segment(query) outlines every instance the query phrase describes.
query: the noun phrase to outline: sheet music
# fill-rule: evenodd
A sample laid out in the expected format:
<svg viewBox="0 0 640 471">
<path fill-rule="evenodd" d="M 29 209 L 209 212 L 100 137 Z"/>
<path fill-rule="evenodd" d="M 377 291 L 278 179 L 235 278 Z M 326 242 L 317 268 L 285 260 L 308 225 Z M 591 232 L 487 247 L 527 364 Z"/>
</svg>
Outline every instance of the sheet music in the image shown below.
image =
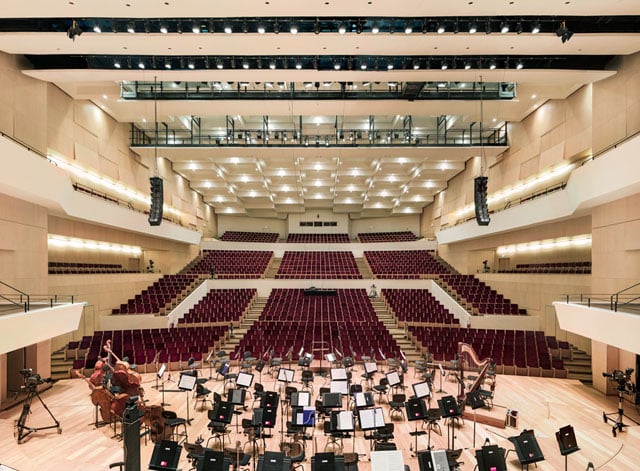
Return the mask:
<svg viewBox="0 0 640 471">
<path fill-rule="evenodd" d="M 335 393 L 340 393 L 346 395 L 348 394 L 348 385 L 347 381 L 331 381 L 330 386 L 330 392 Z"/>
<path fill-rule="evenodd" d="M 394 371 L 387 373 L 387 379 L 390 387 L 398 384 L 400 384 L 401 381 L 399 375 L 397 371 Z"/>
<path fill-rule="evenodd" d="M 353 416 L 351 411 L 340 411 L 337 415 L 337 430 L 342 431 L 350 431 L 354 430 L 354 423 Z"/>
<path fill-rule="evenodd" d="M 196 376 L 188 375 L 184 373 L 180 375 L 180 379 L 179 381 L 178 388 L 182 390 L 187 390 L 192 391 L 195 386 L 197 378 Z"/>
<path fill-rule="evenodd" d="M 309 406 L 310 404 L 310 392 L 306 391 L 300 391 L 292 394 L 292 406 Z"/>
<path fill-rule="evenodd" d="M 417 398 L 422 398 L 426 397 L 430 395 L 430 390 L 429 386 L 427 382 L 423 382 L 414 384 L 413 385 L 414 392 Z"/>
<path fill-rule="evenodd" d="M 369 374 L 377 372 L 377 364 L 374 362 L 366 362 L 365 361 L 364 366 L 365 373 Z"/>
<path fill-rule="evenodd" d="M 278 372 L 278 377 L 276 378 L 280 381 L 287 382 L 293 382 L 294 374 L 294 370 L 290 369 L 282 368 L 280 368 Z"/>
<path fill-rule="evenodd" d="M 448 462 L 447 456 L 445 450 L 433 450 L 431 453 L 432 461 L 435 471 L 449 471 L 450 469 Z"/>
<path fill-rule="evenodd" d="M 389 450 L 387 451 L 373 451 L 370 453 L 371 461 L 371 471 L 404 471 L 404 464 L 401 450 Z"/>
<path fill-rule="evenodd" d="M 166 364 L 162 364 L 160 368 L 157 373 L 158 378 L 162 378 L 166 370 Z"/>
<path fill-rule="evenodd" d="M 252 383 L 253 379 L 253 374 L 243 372 L 239 372 L 236 379 L 236 384 L 237 386 L 250 387 Z"/>
<path fill-rule="evenodd" d="M 361 425 L 362 430 L 367 430 L 384 427 L 385 423 L 382 408 L 379 407 L 374 409 L 363 409 L 359 411 L 360 427 Z"/>
<path fill-rule="evenodd" d="M 331 372 L 330 370 L 332 380 L 347 380 L 347 373 L 345 368 L 331 368 Z"/>
</svg>

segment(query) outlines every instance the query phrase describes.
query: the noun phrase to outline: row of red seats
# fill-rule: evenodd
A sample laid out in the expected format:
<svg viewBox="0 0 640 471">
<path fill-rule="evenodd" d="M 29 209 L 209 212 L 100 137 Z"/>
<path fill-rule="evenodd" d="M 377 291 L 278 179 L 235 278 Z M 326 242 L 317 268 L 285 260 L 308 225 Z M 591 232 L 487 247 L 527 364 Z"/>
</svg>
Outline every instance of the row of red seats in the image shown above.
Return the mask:
<svg viewBox="0 0 640 471">
<path fill-rule="evenodd" d="M 112 314 L 146 314 L 157 313 L 168 304 L 174 300 L 196 280 L 197 276 L 192 274 L 180 274 L 176 275 L 165 275 L 160 279 L 128 301 L 126 304 L 121 304 L 120 308 L 112 310 Z"/>
<path fill-rule="evenodd" d="M 410 322 L 459 324 L 459 320 L 454 317 L 427 289 L 382 289 L 381 293 L 388 305 L 399 321 Z"/>
<path fill-rule="evenodd" d="M 320 243 L 324 244 L 341 243 L 350 243 L 349 235 L 345 233 L 339 234 L 317 234 L 295 233 L 290 233 L 287 237 L 287 243 Z"/>
<path fill-rule="evenodd" d="M 215 273 L 220 278 L 246 278 L 250 275 L 257 275 L 262 276 L 266 270 L 273 257 L 273 251 L 227 250 L 204 250 L 201 259 L 191 267 L 187 268 L 188 273 L 205 274 Z"/>
<path fill-rule="evenodd" d="M 585 261 L 583 262 L 557 262 L 539 263 L 517 264 L 515 269 L 507 270 L 498 270 L 502 273 L 549 273 L 556 274 L 560 273 L 569 274 L 587 274 L 591 273 L 591 261 Z"/>
<path fill-rule="evenodd" d="M 278 241 L 279 235 L 278 233 L 247 232 L 240 231 L 225 231 L 220 238 L 221 241 L 244 242 L 272 243 L 276 243 Z"/>
<path fill-rule="evenodd" d="M 358 237 L 359 241 L 363 243 L 386 242 L 401 242 L 414 241 L 418 238 L 410 231 L 401 231 L 399 232 L 382 232 L 362 233 L 358 233 Z"/>
<path fill-rule="evenodd" d="M 476 278 L 472 275 L 448 274 L 440 275 L 440 280 L 444 283 L 464 301 L 472 307 L 472 314 L 526 315 L 526 310 L 519 308 L 517 304 L 513 303 L 508 299 L 499 294 L 484 283 Z"/>
<path fill-rule="evenodd" d="M 71 262 L 53 262 L 51 260 L 48 264 L 48 274 L 97 274 L 120 273 L 137 273 L 137 271 L 125 269 L 121 264 L 91 263 Z"/>
<path fill-rule="evenodd" d="M 347 278 L 351 279 L 358 278 L 362 278 L 352 252 L 348 251 L 332 252 L 325 252 L 315 251 L 311 252 L 291 251 L 286 251 L 284 254 L 275 278 L 323 278 L 328 279 Z"/>
<path fill-rule="evenodd" d="M 382 278 L 389 275 L 410 275 L 433 274 L 441 274 L 450 273 L 449 269 L 440 262 L 434 255 L 434 251 L 426 250 L 402 250 L 398 251 L 365 251 L 364 256 L 371 270 L 376 277 Z"/>
<path fill-rule="evenodd" d="M 206 296 L 190 309 L 183 317 L 179 319 L 179 324 L 184 324 L 208 322 L 223 322 L 238 321 L 244 313 L 257 293 L 257 289 L 213 289 L 208 292 Z"/>
</svg>

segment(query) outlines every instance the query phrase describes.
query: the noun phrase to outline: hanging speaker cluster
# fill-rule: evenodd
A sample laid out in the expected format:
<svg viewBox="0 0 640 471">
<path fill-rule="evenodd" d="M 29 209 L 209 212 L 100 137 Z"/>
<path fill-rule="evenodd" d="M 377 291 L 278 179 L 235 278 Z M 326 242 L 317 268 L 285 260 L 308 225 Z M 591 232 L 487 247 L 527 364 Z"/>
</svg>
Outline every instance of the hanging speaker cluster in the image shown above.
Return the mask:
<svg viewBox="0 0 640 471">
<path fill-rule="evenodd" d="M 162 223 L 163 207 L 163 180 L 159 177 L 150 177 L 150 194 L 151 196 L 150 209 L 148 221 L 151 226 L 158 226 Z"/>
<path fill-rule="evenodd" d="M 474 181 L 474 193 L 475 213 L 477 224 L 483 226 L 489 225 L 490 221 L 490 217 L 487 202 L 487 193 L 488 177 L 484 176 L 477 176 Z"/>
</svg>

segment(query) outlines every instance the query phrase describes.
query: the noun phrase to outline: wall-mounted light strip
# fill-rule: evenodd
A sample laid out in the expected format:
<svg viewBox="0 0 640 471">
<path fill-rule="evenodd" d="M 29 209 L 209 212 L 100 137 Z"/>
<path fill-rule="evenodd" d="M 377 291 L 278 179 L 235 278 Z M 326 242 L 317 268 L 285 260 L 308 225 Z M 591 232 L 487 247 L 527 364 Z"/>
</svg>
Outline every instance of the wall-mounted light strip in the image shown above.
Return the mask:
<svg viewBox="0 0 640 471">
<path fill-rule="evenodd" d="M 590 234 L 582 234 L 582 235 L 537 241 L 533 241 L 526 243 L 497 247 L 496 253 L 501 257 L 518 254 L 539 252 L 571 248 L 587 247 L 591 247 L 592 242 L 592 238 Z"/>
<path fill-rule="evenodd" d="M 127 187 L 121 183 L 115 181 L 91 171 L 70 163 L 60 157 L 49 154 L 48 159 L 57 166 L 61 168 L 80 179 L 90 182 L 90 183 L 108 191 L 118 194 L 123 200 L 142 203 L 145 207 L 150 205 L 150 196 Z M 167 213 L 172 214 L 179 218 L 183 215 L 180 211 L 168 205 L 164 204 L 163 211 Z"/>
<path fill-rule="evenodd" d="M 116 253 L 139 256 L 142 254 L 142 249 L 138 246 L 133 246 L 109 243 L 109 242 L 89 240 L 69 237 L 53 234 L 48 234 L 48 243 L 49 247 L 94 250 L 103 252 Z"/>
</svg>

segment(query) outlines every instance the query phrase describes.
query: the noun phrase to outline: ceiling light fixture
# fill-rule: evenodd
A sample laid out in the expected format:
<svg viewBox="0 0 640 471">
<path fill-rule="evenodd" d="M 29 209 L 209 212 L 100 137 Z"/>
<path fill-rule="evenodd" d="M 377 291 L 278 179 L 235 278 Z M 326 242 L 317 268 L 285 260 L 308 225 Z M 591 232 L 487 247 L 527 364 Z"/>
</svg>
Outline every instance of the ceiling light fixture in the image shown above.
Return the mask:
<svg viewBox="0 0 640 471">
<path fill-rule="evenodd" d="M 257 32 L 260 34 L 265 34 L 266 30 L 264 24 L 259 24 L 257 28 Z"/>
<path fill-rule="evenodd" d="M 446 30 L 444 23 L 439 23 L 437 29 L 437 33 L 439 34 L 443 34 Z"/>
<path fill-rule="evenodd" d="M 338 30 L 339 34 L 343 35 L 345 34 L 347 29 L 345 23 L 341 23 L 338 28 Z"/>
<path fill-rule="evenodd" d="M 469 31 L 468 29 L 469 34 L 475 34 L 477 31 L 477 23 L 475 22 L 471 22 L 469 25 Z"/>
<path fill-rule="evenodd" d="M 410 24 L 406 24 L 408 25 L 405 25 L 405 29 L 404 30 L 405 34 L 411 34 L 413 30 L 411 25 Z"/>
<path fill-rule="evenodd" d="M 231 34 L 233 31 L 232 26 L 229 24 L 225 24 L 224 28 L 224 32 L 227 34 Z"/>
<path fill-rule="evenodd" d="M 533 34 L 537 34 L 539 33 L 541 29 L 540 24 L 539 22 L 535 22 L 532 27 L 531 32 Z"/>
<path fill-rule="evenodd" d="M 101 33 L 102 31 L 100 25 L 96 23 L 93 27 L 93 31 L 96 33 Z"/>
<path fill-rule="evenodd" d="M 192 32 L 195 34 L 199 34 L 201 32 L 200 27 L 199 25 L 194 23 L 192 27 Z"/>
<path fill-rule="evenodd" d="M 509 24 L 505 22 L 501 23 L 501 33 L 504 34 L 508 33 L 510 29 Z"/>
<path fill-rule="evenodd" d="M 167 25 L 162 24 L 161 26 L 160 24 L 160 30 L 159 28 L 160 33 L 164 34 L 168 34 L 168 29 Z"/>
<path fill-rule="evenodd" d="M 377 23 L 373 23 L 371 29 L 372 34 L 378 34 L 379 32 L 379 25 Z"/>
<path fill-rule="evenodd" d="M 295 35 L 296 34 L 298 33 L 298 26 L 295 24 L 291 24 L 290 27 L 290 33 Z"/>
<path fill-rule="evenodd" d="M 133 22 L 129 22 L 128 24 L 127 22 L 127 32 L 131 33 L 131 34 L 135 33 L 135 26 Z"/>
</svg>

